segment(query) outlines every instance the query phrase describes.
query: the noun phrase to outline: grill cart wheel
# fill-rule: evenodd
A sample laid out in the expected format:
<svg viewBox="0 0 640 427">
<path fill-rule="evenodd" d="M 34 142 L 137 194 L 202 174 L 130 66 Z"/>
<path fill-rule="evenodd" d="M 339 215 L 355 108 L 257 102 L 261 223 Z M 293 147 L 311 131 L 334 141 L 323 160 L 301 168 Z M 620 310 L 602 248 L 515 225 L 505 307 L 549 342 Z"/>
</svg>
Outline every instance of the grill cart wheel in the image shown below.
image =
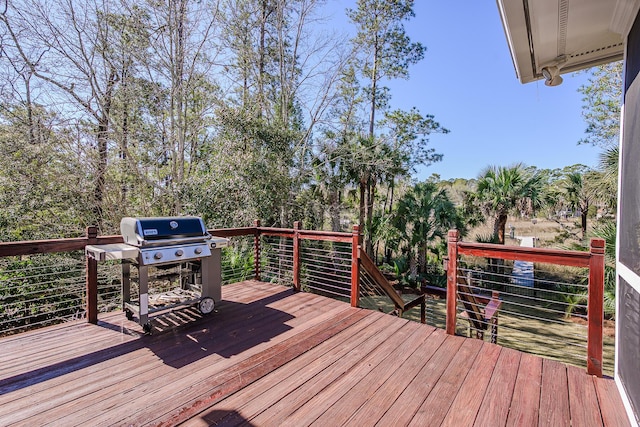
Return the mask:
<svg viewBox="0 0 640 427">
<path fill-rule="evenodd" d="M 149 323 L 145 323 L 143 326 L 143 331 L 147 334 L 151 334 L 151 324 Z"/>
<path fill-rule="evenodd" d="M 209 297 L 205 297 L 200 300 L 199 305 L 199 309 L 201 313 L 206 315 L 207 314 L 211 313 L 214 309 L 215 305 L 213 298 Z"/>
<path fill-rule="evenodd" d="M 129 320 L 133 320 L 133 313 L 129 310 L 125 310 L 125 314 L 127 319 Z"/>
</svg>

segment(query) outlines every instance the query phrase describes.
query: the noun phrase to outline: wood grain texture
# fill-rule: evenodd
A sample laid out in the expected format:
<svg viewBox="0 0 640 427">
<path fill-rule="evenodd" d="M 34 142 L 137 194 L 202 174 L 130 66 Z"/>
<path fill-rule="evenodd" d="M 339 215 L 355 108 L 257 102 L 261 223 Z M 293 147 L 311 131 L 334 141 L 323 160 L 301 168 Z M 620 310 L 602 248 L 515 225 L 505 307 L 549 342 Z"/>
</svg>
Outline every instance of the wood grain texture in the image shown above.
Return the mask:
<svg viewBox="0 0 640 427">
<path fill-rule="evenodd" d="M 622 401 L 615 382 L 609 379 L 601 378 L 594 378 L 594 382 L 604 427 L 626 427 L 632 425 L 627 416 L 626 412 L 623 408 Z"/>
<path fill-rule="evenodd" d="M 123 313 L 100 314 L 97 325 L 73 322 L 0 339 L 0 425 L 63 425 L 68 426 L 157 425 L 328 425 L 362 426 L 367 425 L 586 425 L 629 426 L 615 383 L 610 379 L 593 377 L 578 369 L 476 340 L 448 335 L 442 330 L 373 311 L 350 307 L 347 303 L 262 282 L 248 281 L 223 287 L 223 299 L 212 316 L 202 316 L 189 307 L 154 319 L 154 335 L 144 335 L 139 324 L 127 320 Z"/>
<path fill-rule="evenodd" d="M 543 362 L 541 392 L 540 393 L 539 426 L 566 426 L 570 425 L 570 417 L 569 406 L 567 372 L 566 365 L 544 358 Z"/>
<path fill-rule="evenodd" d="M 467 375 L 446 416 L 441 425 L 455 427 L 473 425 L 483 400 L 487 391 L 487 388 L 493 375 L 496 364 L 502 348 L 498 346 L 485 343 L 476 357 Z"/>
<path fill-rule="evenodd" d="M 497 361 L 494 369 L 494 373 L 487 388 L 486 394 L 478 414 L 474 423 L 477 426 L 501 426 L 505 425 L 511 405 L 522 353 L 508 348 L 503 348 Z"/>
<path fill-rule="evenodd" d="M 522 354 L 513 394 L 511 406 L 507 420 L 506 425 L 510 427 L 531 426 L 538 425 L 538 419 L 540 400 L 540 395 L 542 376 L 542 358 L 528 354 Z"/>
<path fill-rule="evenodd" d="M 601 415 L 599 409 L 597 396 L 592 376 L 585 372 L 585 371 L 574 366 L 567 366 L 568 389 L 571 423 L 572 427 L 597 427 L 603 425 Z"/>
</svg>

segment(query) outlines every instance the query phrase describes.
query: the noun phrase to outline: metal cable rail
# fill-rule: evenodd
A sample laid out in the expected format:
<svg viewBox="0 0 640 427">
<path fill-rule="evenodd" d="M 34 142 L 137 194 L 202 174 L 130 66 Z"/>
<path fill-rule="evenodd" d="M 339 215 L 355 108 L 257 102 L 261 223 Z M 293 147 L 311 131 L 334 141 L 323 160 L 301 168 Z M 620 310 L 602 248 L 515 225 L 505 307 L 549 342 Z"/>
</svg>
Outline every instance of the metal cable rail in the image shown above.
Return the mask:
<svg viewBox="0 0 640 427">
<path fill-rule="evenodd" d="M 457 281 L 466 283 L 469 291 L 458 290 L 458 313 L 456 317 L 458 327 L 464 328 L 466 324 L 471 332 L 474 328 L 464 311 L 472 309 L 482 313 L 485 304 L 476 298 L 497 289 L 502 302 L 498 314 L 498 343 L 518 350 L 555 358 L 576 364 L 583 364 L 587 357 L 587 325 L 572 322 L 570 318 L 586 320 L 586 293 L 588 286 L 584 285 L 589 269 L 572 267 L 556 267 L 552 270 L 543 268 L 545 264 L 523 265 L 527 271 L 523 273 L 522 263 L 517 269 L 513 263 L 493 264 L 485 259 L 466 256 L 459 260 L 468 267 L 458 267 Z M 490 326 L 489 319 L 477 322 L 487 330 Z M 567 351 L 571 347 L 575 351 Z"/>
<path fill-rule="evenodd" d="M 311 290 L 321 294 L 327 294 L 341 298 L 349 298 L 351 290 L 351 271 L 350 267 L 351 259 L 351 253 L 344 250 L 339 250 L 340 246 L 345 244 L 338 244 L 334 242 L 307 242 L 305 240 L 300 249 L 300 281 L 303 289 Z M 349 268 L 344 268 L 348 262 Z"/>
</svg>

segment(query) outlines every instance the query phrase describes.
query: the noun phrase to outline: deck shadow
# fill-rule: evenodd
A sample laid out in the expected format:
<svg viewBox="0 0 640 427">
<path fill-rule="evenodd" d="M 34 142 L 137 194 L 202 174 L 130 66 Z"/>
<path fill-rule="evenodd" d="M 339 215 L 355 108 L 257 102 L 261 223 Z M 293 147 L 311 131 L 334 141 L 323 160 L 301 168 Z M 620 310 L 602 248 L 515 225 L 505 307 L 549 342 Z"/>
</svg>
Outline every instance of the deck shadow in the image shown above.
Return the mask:
<svg viewBox="0 0 640 427">
<path fill-rule="evenodd" d="M 26 372 L 0 379 L 0 395 L 28 387 L 104 362 L 144 349 L 150 350 L 164 363 L 175 368 L 180 368 L 201 359 L 217 355 L 226 359 L 237 355 L 292 329 L 286 322 L 295 317 L 290 314 L 266 305 L 284 299 L 293 294 L 290 289 L 250 303 L 241 303 L 223 300 L 217 312 L 181 326 L 174 327 L 162 333 L 149 335 L 136 334 L 134 327 L 124 329 L 121 325 L 101 321 L 98 326 L 138 337 L 128 341 L 96 351 L 71 358 Z"/>
</svg>

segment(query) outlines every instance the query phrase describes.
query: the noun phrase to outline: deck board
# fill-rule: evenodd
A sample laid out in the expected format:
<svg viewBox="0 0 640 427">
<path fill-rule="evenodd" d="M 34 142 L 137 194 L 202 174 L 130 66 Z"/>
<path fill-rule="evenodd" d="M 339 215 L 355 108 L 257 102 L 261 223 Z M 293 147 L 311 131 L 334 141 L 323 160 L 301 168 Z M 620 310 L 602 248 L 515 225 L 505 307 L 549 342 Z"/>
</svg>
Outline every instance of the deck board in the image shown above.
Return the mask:
<svg viewBox="0 0 640 427">
<path fill-rule="evenodd" d="M 445 417 L 453 401 L 450 397 L 457 395 L 461 386 L 465 379 L 469 374 L 470 369 L 483 344 L 480 340 L 467 339 L 462 345 L 451 360 L 449 365 L 423 403 L 409 424 L 411 426 L 440 425 Z"/>
<path fill-rule="evenodd" d="M 449 363 L 455 356 L 465 341 L 464 338 L 449 335 L 435 353 L 423 367 L 423 368 L 406 387 L 400 396 L 396 399 L 376 425 L 386 426 L 393 425 L 408 425 L 411 421 L 425 399 L 437 384 L 449 365 Z"/>
<path fill-rule="evenodd" d="M 539 426 L 570 425 L 570 419 L 568 389 L 566 366 L 558 362 L 544 358 L 540 399 Z"/>
<path fill-rule="evenodd" d="M 240 414 L 248 420 L 254 417 L 277 402 L 281 396 L 289 396 L 291 392 L 309 380 L 324 368 L 342 359 L 349 351 L 352 346 L 360 346 L 367 338 L 380 329 L 380 321 L 384 317 L 374 313 L 351 327 L 290 362 L 243 389 L 201 414 L 210 423 L 219 423 L 226 415 L 235 413 L 235 418 Z M 232 426 L 231 419 L 227 419 L 225 423 Z M 270 393 L 263 392 L 270 389 Z"/>
<path fill-rule="evenodd" d="M 611 380 L 603 378 L 595 378 L 594 382 L 601 412 L 603 423 L 605 427 L 620 426 L 630 426 L 631 424 L 622 408 L 623 406 L 621 398 L 614 382 Z"/>
<path fill-rule="evenodd" d="M 477 415 L 492 377 L 495 366 L 501 351 L 500 347 L 493 345 L 484 345 L 475 359 L 470 369 L 469 373 L 466 377 L 441 426 L 448 426 L 455 427 L 463 425 L 472 425 Z"/>
<path fill-rule="evenodd" d="M 595 386 L 591 381 L 583 382 L 585 373 L 575 366 L 567 366 L 568 388 L 571 424 L 574 427 L 597 427 L 603 425 L 601 415 L 598 406 L 597 396 Z"/>
<path fill-rule="evenodd" d="M 437 330 L 430 334 L 428 340 L 414 351 L 409 359 L 402 365 L 396 369 L 386 383 L 375 391 L 372 397 L 359 408 L 344 425 L 355 427 L 366 425 L 373 425 L 380 420 L 387 410 L 399 397 L 408 385 L 416 376 L 445 340 L 446 334 L 441 330 Z"/>
<path fill-rule="evenodd" d="M 513 394 L 522 353 L 512 349 L 503 348 L 499 356 L 494 369 L 494 373 L 486 390 L 486 394 L 474 423 L 475 426 L 500 426 L 505 425 L 513 398 Z"/>
<path fill-rule="evenodd" d="M 228 426 L 251 425 L 347 425 L 352 426 L 387 425 L 582 425 L 629 426 L 614 380 L 593 378 L 580 369 L 467 338 L 446 335 L 444 331 L 373 311 L 352 308 L 347 304 L 317 295 L 293 292 L 290 288 L 254 281 L 223 286 L 223 300 L 210 317 L 188 308 L 153 318 L 153 335 L 145 335 L 138 324 L 127 320 L 121 312 L 100 315 L 99 325 L 71 322 L 0 339 L 0 425 L 57 425 L 74 426 L 143 425 Z"/>
<path fill-rule="evenodd" d="M 511 406 L 507 420 L 506 425 L 510 427 L 531 426 L 538 425 L 542 369 L 542 359 L 530 354 L 523 354 L 521 359 L 512 399 Z"/>
</svg>

